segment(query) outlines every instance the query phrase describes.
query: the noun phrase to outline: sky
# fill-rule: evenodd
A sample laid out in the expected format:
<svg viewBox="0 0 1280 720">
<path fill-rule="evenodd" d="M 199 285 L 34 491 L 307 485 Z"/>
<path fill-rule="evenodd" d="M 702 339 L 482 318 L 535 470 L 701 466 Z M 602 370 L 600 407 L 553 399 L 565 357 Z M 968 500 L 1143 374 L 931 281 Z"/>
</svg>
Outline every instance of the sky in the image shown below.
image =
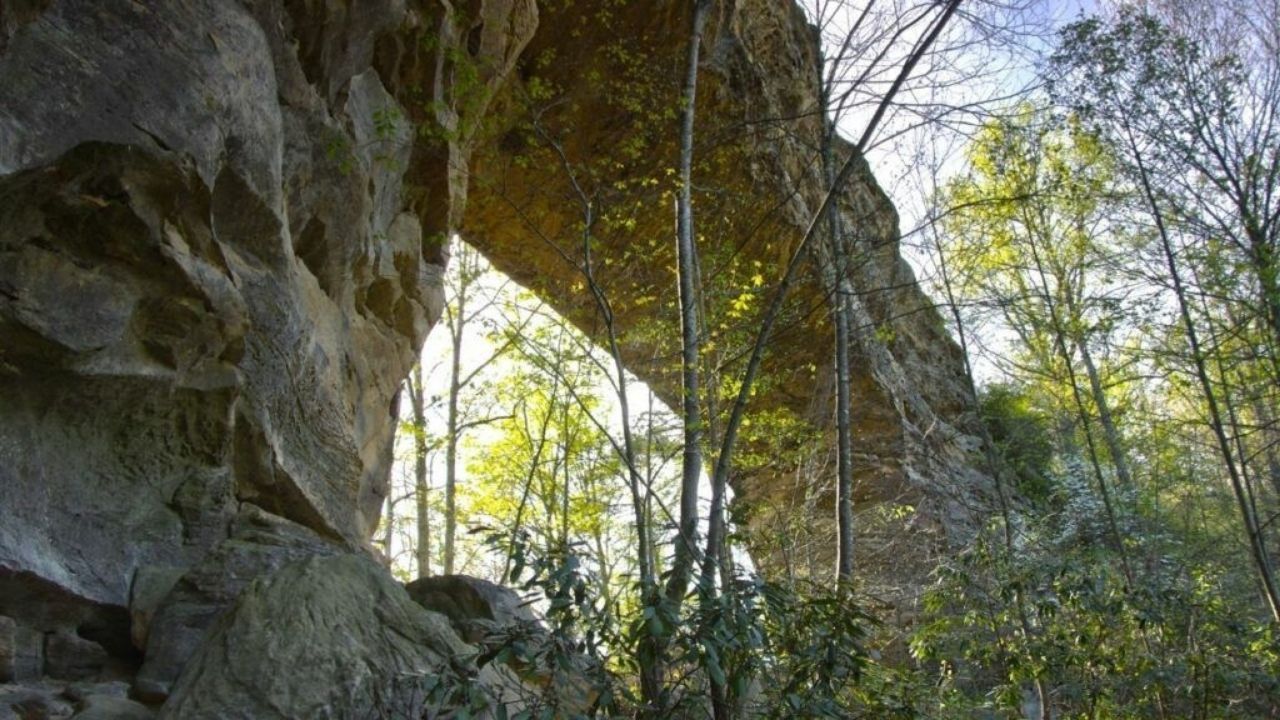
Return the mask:
<svg viewBox="0 0 1280 720">
<path fill-rule="evenodd" d="M 489 330 L 495 326 L 520 325 L 530 334 L 540 329 L 560 333 L 565 348 L 590 348 L 601 367 L 612 368 L 607 354 L 525 289 L 478 257 L 478 276 L 469 292 L 469 321 L 464 324 L 460 376 L 466 376 L 483 364 L 488 363 L 472 384 L 477 385 L 495 381 L 521 367 L 519 353 L 499 354 L 499 359 L 487 362 L 501 346 L 493 340 Z M 430 432 L 439 435 L 446 429 L 446 400 L 449 390 L 452 341 L 446 319 L 442 319 L 427 339 L 420 358 L 426 373 L 427 420 Z M 408 495 L 412 487 L 414 467 L 412 439 L 405 435 L 397 440 L 391 498 L 404 498 L 397 508 L 398 526 L 390 553 L 396 568 L 409 576 L 414 569 L 409 547 L 416 531 L 414 502 Z M 628 372 L 626 381 L 632 428 L 642 427 L 648 414 L 656 416 L 655 424 L 668 426 L 673 432 L 679 432 L 675 414 L 643 383 Z M 491 424 L 468 430 L 459 448 L 458 475 L 460 485 L 467 483 L 469 462 L 482 458 L 499 434 Z M 498 581 L 495 566 L 462 526 L 459 530 L 459 571 Z M 586 388 L 601 399 L 596 415 L 620 445 L 622 414 L 613 389 L 601 379 L 593 388 Z M 497 388 L 486 391 L 486 397 L 493 400 L 491 407 L 473 408 L 463 419 L 504 415 L 518 400 Z M 442 497 L 445 472 L 444 452 L 437 450 L 430 455 L 429 477 L 436 503 Z M 661 477 L 673 484 L 679 472 L 679 457 L 661 467 Z M 450 288 L 457 280 L 459 250 L 455 249 L 446 284 Z M 401 422 L 412 421 L 412 407 L 406 398 L 400 403 Z M 709 504 L 709 485 L 704 481 L 704 515 Z M 453 243 L 463 242 L 455 236 Z"/>
<path fill-rule="evenodd" d="M 866 156 L 874 172 L 899 209 L 905 235 L 920 224 L 933 175 L 943 179 L 961 169 L 960 157 L 965 135 L 990 111 L 1009 104 L 1011 94 L 1036 85 L 1035 66 L 1049 50 L 1054 33 L 1063 26 L 1096 11 L 1094 0 L 971 0 L 964 7 L 975 8 L 972 15 L 959 14 L 933 47 L 940 50 L 965 44 L 961 52 L 949 52 L 945 61 L 922 61 L 898 97 L 905 107 L 890 110 L 877 132 Z M 867 104 L 839 115 L 838 128 L 846 138 L 855 141 L 862 135 L 875 108 Z M 837 56 L 840 36 L 851 21 L 838 18 L 824 38 L 828 56 Z M 812 4 L 827 0 L 803 0 L 812 17 Z M 973 38 L 982 33 L 982 45 L 973 45 Z M 905 47 L 912 43 L 905 38 L 896 44 Z M 902 5 L 901 0 L 889 0 L 888 5 Z"/>
<path fill-rule="evenodd" d="M 937 265 L 927 222 L 930 198 L 951 178 L 964 171 L 963 152 L 967 137 L 992 112 L 1008 106 L 1021 94 L 1037 86 L 1036 69 L 1052 49 L 1053 39 L 1061 28 L 1100 10 L 1095 0 L 968 0 L 933 47 L 948 51 L 943 59 L 923 59 L 898 96 L 900 104 L 885 115 L 866 154 L 871 170 L 899 212 L 902 237 L 900 251 L 927 292 L 940 299 Z M 849 27 L 865 3 L 840 0 L 799 0 L 813 19 L 820 7 L 837 8 L 828 12 L 828 29 L 824 34 L 824 50 L 829 59 L 838 57 Z M 861 103 L 837 115 L 837 128 L 850 143 L 859 140 L 872 117 L 878 97 L 873 92 Z M 882 11 L 897 14 L 931 4 L 913 0 L 873 0 Z M 981 384 L 1001 377 L 998 369 L 980 356 L 973 358 L 976 380 Z M 884 76 L 876 90 L 887 84 L 902 63 L 885 60 Z M 895 44 L 903 49 L 885 56 L 896 61 L 917 39 L 904 36 Z M 858 78 L 864 67 L 851 60 L 844 74 Z M 875 57 L 883 47 L 872 44 L 863 55 Z M 999 347 L 1001 339 L 993 336 L 990 342 Z"/>
</svg>

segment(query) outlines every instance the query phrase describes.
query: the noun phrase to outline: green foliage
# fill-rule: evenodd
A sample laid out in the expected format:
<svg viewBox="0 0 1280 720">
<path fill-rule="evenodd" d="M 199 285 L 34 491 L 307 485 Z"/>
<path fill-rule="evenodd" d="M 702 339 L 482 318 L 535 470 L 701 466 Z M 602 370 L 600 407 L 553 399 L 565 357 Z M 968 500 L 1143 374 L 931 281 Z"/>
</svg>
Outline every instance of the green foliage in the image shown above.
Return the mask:
<svg viewBox="0 0 1280 720">
<path fill-rule="evenodd" d="M 579 387 L 574 398 L 560 383 L 540 374 L 514 373 L 498 380 L 492 391 L 499 397 L 513 399 L 512 414 L 496 423 L 484 441 L 484 451 L 473 453 L 467 469 L 471 480 L 467 488 L 473 521 L 535 531 L 545 552 L 564 541 L 564 536 L 598 536 L 610 531 L 610 508 L 622 500 L 621 465 L 602 430 L 589 419 L 586 412 L 599 412 L 600 403 L 592 389 Z M 573 377 L 568 382 L 582 382 Z"/>
<path fill-rule="evenodd" d="M 358 162 L 352 142 L 346 134 L 340 131 L 334 130 L 329 135 L 325 145 L 326 156 L 337 165 L 340 174 L 347 175 L 354 171 Z"/>
<path fill-rule="evenodd" d="M 912 650 L 921 661 L 939 663 L 947 680 L 973 706 L 1016 711 L 1036 678 L 1049 686 L 1056 717 L 1157 718 L 1163 704 L 1165 717 L 1242 718 L 1269 717 L 1280 709 L 1280 668 L 1268 625 L 1241 620 L 1226 598 L 1232 594 L 1220 575 L 1186 568 L 1174 556 L 1152 556 L 1139 584 L 1128 586 L 1113 551 L 1067 542 L 1032 546 L 1033 536 L 1012 560 L 988 541 L 940 568 L 938 581 L 924 599 L 929 619 L 913 637 Z"/>
<path fill-rule="evenodd" d="M 1000 316 L 1017 334 L 1028 360 L 1049 367 L 1054 361 L 1055 314 L 1067 339 L 1090 341 L 1105 334 L 1107 311 L 1115 309 L 1101 266 L 1109 259 L 1115 228 L 1111 221 L 1115 185 L 1110 151 L 1072 116 L 1057 117 L 1051 112 L 1024 104 L 1007 118 L 991 121 L 981 129 L 967 150 L 970 172 L 948 184 L 942 204 L 951 209 L 943 224 L 949 240 L 945 250 L 960 300 L 973 300 L 988 312 Z"/>
<path fill-rule="evenodd" d="M 1027 498 L 1036 501 L 1044 501 L 1050 494 L 1049 472 L 1054 458 L 1055 447 L 1049 419 L 1020 388 L 1009 384 L 993 384 L 984 387 L 979 399 L 979 412 L 991 435 L 1001 459 L 1014 474 L 1018 491 Z"/>
<path fill-rule="evenodd" d="M 647 604 L 625 618 L 592 592 L 599 584 L 590 554 L 577 542 L 543 554 L 528 533 L 493 532 L 486 540 L 496 549 L 513 553 L 509 581 L 544 607 L 550 640 L 529 628 L 514 628 L 488 636 L 480 663 L 499 662 L 515 667 L 546 668 L 564 675 L 546 683 L 544 696 L 529 699 L 531 719 L 548 710 L 548 717 L 621 717 L 636 712 L 638 700 L 630 683 L 641 657 L 644 637 L 671 637 L 668 701 L 672 718 L 695 718 L 705 711 L 705 679 L 714 677 L 728 689 L 730 705 L 761 717 L 848 718 L 867 703 L 855 685 L 872 664 L 862 645 L 874 621 L 857 606 L 852 595 L 809 583 L 799 588 L 766 583 L 755 577 L 737 578 L 727 593 L 700 587 L 676 618 L 667 602 Z M 565 714 L 552 690 L 569 684 L 597 699 L 585 714 Z"/>
<path fill-rule="evenodd" d="M 1141 139 L 1147 166 L 1181 179 L 1196 170 L 1177 146 L 1177 112 L 1185 112 L 1190 99 L 1169 89 L 1200 56 L 1161 25 L 1125 12 L 1115 27 L 1089 20 L 1070 30 L 1064 48 L 1080 73 L 1069 108 L 1022 109 L 983 128 L 968 151 L 969 173 L 947 185 L 944 254 L 956 292 L 975 328 L 995 324 L 1010 331 L 1009 343 L 989 355 L 1007 381 L 991 383 L 980 392 L 980 410 L 1001 459 L 1017 480 L 1012 506 L 993 518 L 971 549 L 942 563 L 911 646 L 916 659 L 939 678 L 934 691 L 911 695 L 929 717 L 1022 716 L 1042 691 L 1053 718 L 1273 718 L 1280 710 L 1273 626 L 1263 622 L 1231 499 L 1222 481 L 1222 459 L 1211 450 L 1200 389 L 1191 379 L 1185 334 L 1168 320 L 1167 278 L 1152 261 L 1150 220 L 1135 217 L 1131 158 L 1120 119 L 1162 129 Z M 1223 318 L 1249 318 L 1237 305 L 1246 266 L 1219 242 L 1193 236 L 1190 226 L 1171 221 L 1181 259 L 1196 268 L 1188 273 L 1205 295 L 1194 319 L 1206 336 L 1218 331 L 1216 353 L 1237 353 L 1218 369 L 1225 392 L 1250 397 L 1261 414 L 1274 405 L 1256 364 L 1260 337 L 1244 323 L 1229 327 Z M 1121 443 L 1134 465 L 1133 483 L 1119 484 L 1100 418 L 1103 405 L 1113 408 Z M 1158 191 L 1186 219 L 1197 200 Z M 1088 353 L 1097 360 L 1098 391 L 1085 385 Z M 1258 500 L 1274 507 L 1274 496 L 1255 485 Z M 1101 495 L 1099 483 L 1111 488 L 1110 504 Z"/>
<path fill-rule="evenodd" d="M 525 699 L 521 711 L 508 716 L 513 720 L 532 720 L 545 717 L 569 719 L 622 716 L 625 708 L 634 702 L 612 649 L 622 647 L 614 614 L 595 591 L 601 580 L 592 569 L 593 561 L 580 542 L 563 545 L 546 554 L 539 551 L 526 532 L 509 533 L 497 532 L 486 538 L 492 549 L 511 552 L 513 561 L 507 582 L 544 605 L 545 628 L 530 627 L 504 628 L 486 637 L 481 663 L 495 662 L 545 675 L 536 680 L 544 689 L 540 696 Z"/>
<path fill-rule="evenodd" d="M 761 585 L 759 591 L 765 605 L 763 633 L 771 662 L 762 675 L 767 679 L 764 695 L 773 715 L 801 718 L 847 718 L 856 705 L 853 690 L 870 663 L 863 643 L 874 620 L 856 605 L 852 593 L 813 584 L 794 588 L 778 585 Z"/>
</svg>

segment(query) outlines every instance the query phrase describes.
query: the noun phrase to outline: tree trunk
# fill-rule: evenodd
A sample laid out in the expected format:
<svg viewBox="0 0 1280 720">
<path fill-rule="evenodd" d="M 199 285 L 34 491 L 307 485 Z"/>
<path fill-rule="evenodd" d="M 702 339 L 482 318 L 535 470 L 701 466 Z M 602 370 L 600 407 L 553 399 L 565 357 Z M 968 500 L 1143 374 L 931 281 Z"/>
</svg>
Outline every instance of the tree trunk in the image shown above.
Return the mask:
<svg viewBox="0 0 1280 720">
<path fill-rule="evenodd" d="M 1003 547 L 1006 559 L 1012 561 L 1016 556 L 1011 501 L 1004 482 L 1004 465 L 996 450 L 996 445 L 985 420 L 980 417 L 977 423 L 984 450 L 984 457 L 995 486 L 1002 522 Z M 962 354 L 964 379 L 974 408 L 979 408 L 979 399 L 970 358 L 968 339 L 959 305 L 956 299 L 947 263 L 935 228 L 933 233 L 946 303 L 956 327 L 956 331 Z M 1013 590 L 1013 601 L 1017 610 L 1023 641 L 1029 641 L 1034 634 L 1024 595 L 1016 585 Z M 1032 681 L 1038 703 L 1038 710 L 1034 720 L 1052 720 L 1047 684 L 1041 675 L 1037 674 Z M 931 228 L 935 221 L 931 212 L 930 217 Z"/>
<path fill-rule="evenodd" d="M 1123 567 L 1127 588 L 1134 588 L 1135 579 L 1123 535 L 1120 530 L 1115 507 L 1107 481 L 1101 467 L 1098 450 L 1068 345 L 1068 336 L 1055 299 L 1048 284 L 1048 277 L 1035 238 L 1032 232 L 1028 237 L 1030 251 L 1039 284 L 1038 291 L 1042 293 L 1054 335 L 1054 345 L 1064 364 L 1075 408 L 1083 431 L 1089 458 L 1101 496 L 1109 528 Z"/>
<path fill-rule="evenodd" d="M 1079 351 L 1090 387 L 1090 392 L 1099 416 L 1103 431 L 1103 435 L 1114 469 L 1122 487 L 1133 490 L 1133 481 L 1125 451 L 1100 379 L 1100 375 L 1086 341 L 1080 334 L 1074 333 L 1073 342 Z M 1067 309 L 1073 316 L 1077 316 L 1077 307 L 1073 299 L 1073 289 L 1068 287 L 1065 294 Z"/>
<path fill-rule="evenodd" d="M 1280 625 L 1280 597 L 1269 556 L 1243 485 L 1226 432 L 1216 396 L 1209 379 L 1195 324 L 1191 316 L 1185 289 L 1162 214 L 1155 198 L 1139 148 L 1130 135 L 1129 145 L 1136 163 L 1144 196 L 1156 225 L 1162 253 L 1172 282 L 1180 313 L 1187 335 L 1197 378 L 1203 391 L 1210 415 L 1211 428 L 1218 443 L 1247 534 L 1254 563 L 1273 622 Z"/>
<path fill-rule="evenodd" d="M 1263 454 L 1265 458 L 1266 474 L 1277 498 L 1280 498 L 1280 454 L 1277 450 L 1280 445 L 1280 434 L 1277 430 L 1276 421 L 1265 400 L 1259 397 L 1253 397 L 1252 402 L 1256 423 L 1261 429 L 1262 442 L 1264 446 Z"/>
<path fill-rule="evenodd" d="M 410 382 L 410 392 L 414 423 L 415 477 L 415 493 L 417 517 L 416 563 L 418 577 L 425 577 L 431 575 L 431 545 L 428 477 L 427 472 L 428 448 L 426 436 L 425 399 L 425 383 L 420 363 L 412 372 Z"/>
<path fill-rule="evenodd" d="M 837 429 L 837 482 L 836 486 L 837 546 L 836 578 L 839 585 L 848 585 L 853 581 L 854 521 L 852 493 L 853 489 L 850 345 L 851 339 L 848 302 L 850 293 L 843 224 L 838 205 L 833 203 L 829 208 L 828 223 L 830 234 L 829 240 L 833 279 L 831 299 L 834 325 L 834 359 L 837 393 L 836 423 Z M 824 181 L 829 192 L 836 192 L 836 168 L 832 145 L 835 129 L 827 115 L 828 87 L 822 89 L 823 136 L 822 151 Z"/>
<path fill-rule="evenodd" d="M 457 510 L 456 496 L 457 474 L 457 457 L 460 430 L 459 399 L 461 388 L 461 357 L 463 337 L 466 321 L 467 296 L 469 284 L 466 249 L 462 249 L 458 258 L 460 279 L 455 300 L 450 311 L 451 344 L 450 381 L 447 403 L 445 501 L 445 520 L 443 571 L 445 575 L 455 574 Z"/>
<path fill-rule="evenodd" d="M 1103 431 L 1104 441 L 1107 445 L 1115 471 L 1122 487 L 1132 489 L 1132 479 L 1127 460 L 1127 455 L 1123 447 L 1098 371 L 1086 343 L 1078 337 L 1076 343 L 1090 384 L 1091 392 Z"/>
<path fill-rule="evenodd" d="M 698 522 L 698 489 L 702 472 L 702 425 L 699 382 L 700 343 L 695 276 L 697 264 L 691 193 L 696 96 L 701 37 L 710 5 L 709 0 L 694 0 L 687 54 L 682 102 L 679 160 L 679 187 L 676 232 L 680 315 L 681 319 L 683 454 L 678 526 L 672 570 L 666 590 L 667 598 L 678 607 L 687 591 L 692 574 Z"/>
</svg>

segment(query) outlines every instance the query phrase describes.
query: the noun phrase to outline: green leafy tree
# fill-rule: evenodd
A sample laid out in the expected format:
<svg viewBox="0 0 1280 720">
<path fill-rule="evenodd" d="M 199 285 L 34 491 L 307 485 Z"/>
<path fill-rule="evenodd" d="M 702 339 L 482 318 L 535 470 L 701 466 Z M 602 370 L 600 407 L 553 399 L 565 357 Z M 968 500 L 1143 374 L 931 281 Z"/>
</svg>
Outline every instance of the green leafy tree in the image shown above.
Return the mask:
<svg viewBox="0 0 1280 720">
<path fill-rule="evenodd" d="M 1247 337 L 1260 370 L 1278 380 L 1276 346 L 1279 339 L 1276 246 L 1280 231 L 1280 128 L 1276 123 L 1280 106 L 1280 63 L 1275 54 L 1277 27 L 1273 10 L 1233 3 L 1190 23 L 1194 8 L 1217 10 L 1190 2 L 1172 4 L 1163 17 L 1135 9 L 1125 10 L 1109 21 L 1090 19 L 1068 27 L 1055 60 L 1055 89 L 1112 145 L 1134 193 L 1135 216 L 1145 219 L 1142 246 L 1162 270 L 1156 280 L 1169 289 L 1188 373 L 1197 386 L 1238 510 L 1269 614 L 1280 625 L 1280 590 L 1258 509 L 1255 467 L 1241 437 L 1241 412 L 1252 404 L 1255 414 L 1274 416 L 1256 394 L 1242 400 L 1227 371 L 1225 337 Z M 1225 327 L 1224 317 L 1241 322 L 1239 327 Z"/>
</svg>

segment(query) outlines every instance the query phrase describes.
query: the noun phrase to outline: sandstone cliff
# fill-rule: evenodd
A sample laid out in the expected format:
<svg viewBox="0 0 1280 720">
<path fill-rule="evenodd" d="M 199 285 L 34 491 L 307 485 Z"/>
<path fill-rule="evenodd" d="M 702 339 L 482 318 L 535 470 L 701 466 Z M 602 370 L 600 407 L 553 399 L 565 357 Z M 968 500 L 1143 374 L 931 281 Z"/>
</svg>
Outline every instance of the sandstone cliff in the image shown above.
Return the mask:
<svg viewBox="0 0 1280 720">
<path fill-rule="evenodd" d="M 568 172 L 590 179 L 619 213 L 599 234 L 602 282 L 614 298 L 631 367 L 670 399 L 676 395 L 669 161 L 685 21 L 681 3 L 485 0 L 451 4 L 426 0 L 184 0 L 180 2 L 30 0 L 0 6 L 0 617 L 0 674 L 33 676 L 57 672 L 58 637 L 104 654 L 79 675 L 129 678 L 137 696 L 183 708 L 212 701 L 182 671 L 190 661 L 219 662 L 205 641 L 221 617 L 223 634 L 254 627 L 253 611 L 281 603 L 273 575 L 323 586 L 324 568 L 358 578 L 367 570 L 316 559 L 363 555 L 384 499 L 400 383 L 441 309 L 442 240 L 455 230 L 589 332 L 599 331 L 592 303 L 554 245 L 573 233 L 578 211 L 568 195 Z M 907 591 L 946 534 L 964 531 L 983 481 L 970 467 L 957 351 L 897 252 L 897 215 L 867 170 L 841 199 L 856 257 L 858 443 L 867 565 L 894 570 L 876 551 L 891 547 L 914 570 L 882 574 L 884 588 Z M 815 43 L 798 8 L 773 0 L 724 0 L 709 29 L 699 121 L 698 211 L 708 273 L 776 275 L 822 195 L 816 180 Z M 741 519 L 760 537 L 800 523 L 806 542 L 824 549 L 831 530 L 829 490 L 794 485 L 796 457 L 820 463 L 829 451 L 830 383 L 822 285 L 811 272 L 770 357 L 759 407 L 786 415 L 807 451 L 780 462 L 748 461 L 736 483 Z M 463 641 L 407 611 L 395 588 L 374 584 L 379 597 L 316 605 L 372 641 L 385 632 L 348 616 L 373 603 L 430 641 L 422 651 L 389 649 L 368 667 L 416 669 Z M 375 690 L 357 681 L 337 690 L 349 704 Z M 762 567 L 780 573 L 789 561 L 761 552 Z M 890 499 L 906 511 L 876 513 Z"/>
</svg>

